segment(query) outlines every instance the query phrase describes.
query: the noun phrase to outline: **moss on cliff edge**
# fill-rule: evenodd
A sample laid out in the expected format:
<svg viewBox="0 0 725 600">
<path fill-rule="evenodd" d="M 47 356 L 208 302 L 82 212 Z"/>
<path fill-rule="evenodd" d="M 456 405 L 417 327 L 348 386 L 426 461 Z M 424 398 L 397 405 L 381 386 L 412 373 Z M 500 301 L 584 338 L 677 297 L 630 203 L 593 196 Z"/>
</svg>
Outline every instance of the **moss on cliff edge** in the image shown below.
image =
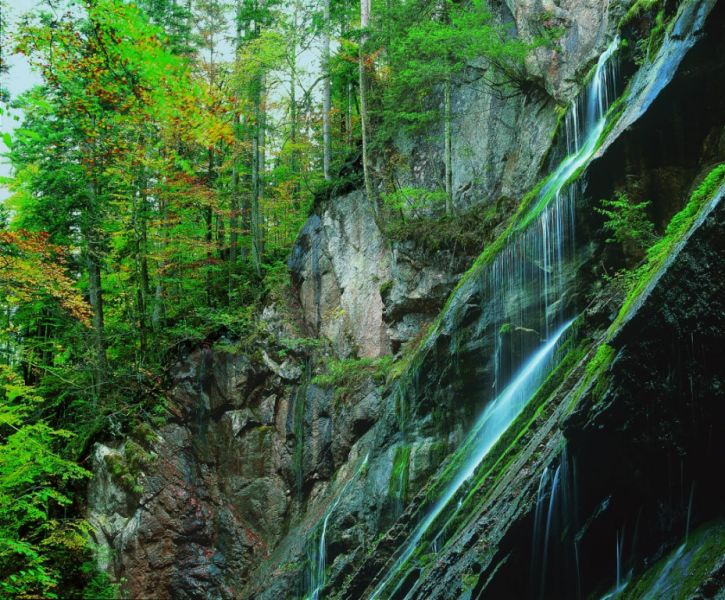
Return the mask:
<svg viewBox="0 0 725 600">
<path fill-rule="evenodd" d="M 699 216 L 725 183 L 725 162 L 713 168 L 693 192 L 684 208 L 674 215 L 667 227 L 663 236 L 648 249 L 645 261 L 635 272 L 632 285 L 628 291 L 624 302 L 616 318 L 609 329 L 610 338 L 623 322 L 637 301 L 646 291 L 652 281 L 675 249 L 678 243 L 683 240 L 694 224 Z"/>
</svg>

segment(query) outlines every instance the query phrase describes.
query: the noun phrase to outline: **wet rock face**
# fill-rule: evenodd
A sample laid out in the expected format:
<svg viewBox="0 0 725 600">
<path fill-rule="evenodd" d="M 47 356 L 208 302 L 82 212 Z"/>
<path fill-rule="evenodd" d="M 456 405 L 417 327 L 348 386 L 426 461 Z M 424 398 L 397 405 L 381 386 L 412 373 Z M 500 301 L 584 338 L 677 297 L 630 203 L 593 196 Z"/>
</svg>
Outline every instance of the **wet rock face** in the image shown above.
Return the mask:
<svg viewBox="0 0 725 600">
<path fill-rule="evenodd" d="M 323 495 L 339 468 L 349 460 L 351 448 L 378 420 L 382 409 L 380 391 L 371 384 L 359 392 L 359 402 L 344 405 L 334 402 L 333 392 L 310 383 L 303 356 L 291 352 L 279 358 L 273 351 L 275 342 L 260 348 L 256 358 L 206 346 L 181 359 L 172 370 L 168 407 L 171 417 L 150 442 L 139 473 L 129 476 L 132 447 L 140 448 L 133 439 L 113 445 L 96 445 L 93 457 L 94 477 L 89 489 L 89 517 L 98 546 L 98 566 L 120 582 L 130 598 L 189 599 L 238 598 L 253 569 L 264 561 L 311 501 Z M 354 543 L 348 535 L 346 545 Z"/>
<path fill-rule="evenodd" d="M 95 454 L 95 474 L 89 501 L 92 522 L 98 523 L 99 541 L 109 549 L 110 564 L 103 564 L 117 580 L 124 580 L 130 598 L 232 598 L 251 567 L 267 555 L 269 549 L 284 532 L 284 524 L 290 509 L 290 486 L 283 473 L 290 471 L 290 454 L 284 440 L 293 433 L 287 430 L 285 414 L 289 405 L 280 377 L 242 356 L 204 348 L 189 355 L 174 368 L 170 407 L 176 418 L 158 432 L 158 439 L 138 481 L 143 491 L 139 497 L 122 487 L 107 470 L 108 458 L 115 455 L 122 458 L 123 451 L 98 445 Z"/>
</svg>

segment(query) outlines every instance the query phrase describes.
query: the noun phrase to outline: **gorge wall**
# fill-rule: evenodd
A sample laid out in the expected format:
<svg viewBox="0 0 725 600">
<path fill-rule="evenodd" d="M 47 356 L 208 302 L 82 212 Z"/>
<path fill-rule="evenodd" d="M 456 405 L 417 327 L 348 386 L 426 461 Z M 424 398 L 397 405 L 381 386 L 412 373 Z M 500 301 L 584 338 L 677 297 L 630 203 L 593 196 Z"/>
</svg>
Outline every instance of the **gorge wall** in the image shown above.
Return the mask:
<svg viewBox="0 0 725 600">
<path fill-rule="evenodd" d="M 377 225 L 360 190 L 319 203 L 301 233 L 289 262 L 298 316 L 279 306 L 263 311 L 254 341 L 222 339 L 187 352 L 170 371 L 168 423 L 159 430 L 97 446 L 88 503 L 101 565 L 131 598 L 551 598 L 632 597 L 713 598 L 725 595 L 725 539 L 722 473 L 725 467 L 722 341 L 725 330 L 725 216 L 723 179 L 706 178 L 725 158 L 725 5 L 714 1 L 663 3 L 667 26 L 657 34 L 656 6 L 625 17 L 637 2 L 495 2 L 498 18 L 512 22 L 523 36 L 534 37 L 545 27 L 564 28 L 556 44 L 536 51 L 526 63 L 533 91 L 508 97 L 474 83 L 460 83 L 454 94 L 454 184 L 456 209 L 490 213 L 478 259 L 472 251 L 427 248 L 420 239 L 390 239 Z M 666 248 L 627 293 L 612 276 L 628 259 L 609 242 L 597 205 L 619 191 L 651 203 L 649 213 Z M 440 183 L 442 160 L 434 131 L 422 139 L 399 139 L 399 181 L 434 188 Z M 587 115 L 586 99 L 606 95 L 609 109 L 591 124 L 591 147 L 571 144 L 572 115 Z M 522 404 L 489 441 L 489 410 L 516 392 Z M 327 365 L 341 358 L 356 372 L 329 383 Z M 647 49 L 619 41 L 654 34 Z M 690 205 L 693 212 L 677 219 L 687 225 L 676 231 L 667 224 Z M 579 95 L 580 113 L 560 109 Z M 558 193 L 547 194 L 559 174 Z"/>
</svg>

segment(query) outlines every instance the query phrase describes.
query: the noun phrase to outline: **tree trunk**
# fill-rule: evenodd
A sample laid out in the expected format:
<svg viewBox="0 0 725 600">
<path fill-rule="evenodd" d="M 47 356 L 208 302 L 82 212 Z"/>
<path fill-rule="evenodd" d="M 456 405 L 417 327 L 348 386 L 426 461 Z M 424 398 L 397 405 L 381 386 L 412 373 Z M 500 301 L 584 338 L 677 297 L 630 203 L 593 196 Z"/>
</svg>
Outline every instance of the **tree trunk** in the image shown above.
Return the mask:
<svg viewBox="0 0 725 600">
<path fill-rule="evenodd" d="M 205 235 L 206 247 L 206 279 L 207 305 L 212 307 L 213 301 L 213 284 L 211 267 L 213 260 L 213 211 L 211 202 L 211 198 L 207 198 L 208 205 L 205 209 L 205 223 L 206 231 Z M 208 150 L 208 167 L 207 176 L 209 192 L 213 191 L 214 177 L 214 152 L 211 146 Z"/>
<path fill-rule="evenodd" d="M 261 195 L 260 174 L 262 157 L 261 142 L 261 116 L 262 111 L 261 106 L 261 81 L 260 79 L 259 88 L 255 93 L 254 105 L 255 125 L 252 135 L 252 171 L 251 175 L 252 179 L 252 193 L 250 223 L 252 243 L 252 258 L 255 271 L 258 276 L 261 276 L 262 248 L 262 244 L 260 226 L 260 201 Z"/>
<path fill-rule="evenodd" d="M 96 393 L 100 393 L 106 381 L 108 367 L 106 353 L 102 287 L 101 265 L 97 241 L 89 238 L 88 243 L 87 262 L 89 294 L 89 299 L 93 314 L 92 320 L 94 343 L 96 358 Z"/>
<path fill-rule="evenodd" d="M 331 163 L 331 128 L 330 123 L 331 101 L 330 60 L 330 30 L 331 26 L 330 11 L 330 0 L 324 0 L 324 22 L 323 45 L 322 57 L 323 81 L 323 174 L 326 181 L 331 181 L 330 167 Z"/>
<path fill-rule="evenodd" d="M 451 81 L 449 76 L 445 81 L 444 86 L 444 143 L 445 179 L 446 201 L 446 214 L 450 216 L 453 212 L 452 170 L 452 141 L 451 130 L 452 126 L 451 93 Z"/>
<path fill-rule="evenodd" d="M 89 200 L 89 212 L 91 216 L 91 221 L 88 225 L 85 234 L 87 246 L 87 261 L 89 296 L 89 300 L 93 314 L 92 317 L 93 339 L 96 357 L 96 378 L 95 387 L 96 397 L 100 396 L 107 377 L 108 367 L 106 352 L 105 332 L 103 306 L 101 264 L 101 245 L 96 226 L 96 220 L 94 216 L 99 210 L 98 187 L 94 177 L 88 184 Z"/>
<path fill-rule="evenodd" d="M 148 199 L 146 195 L 146 183 L 144 178 L 140 186 L 140 202 L 138 208 L 138 213 L 136 217 L 138 230 L 135 235 L 137 236 L 136 255 L 138 274 L 138 279 L 137 283 L 138 289 L 138 308 L 140 348 L 142 354 L 146 354 L 147 344 L 147 331 L 148 327 L 147 316 L 149 288 L 148 251 L 147 219 L 148 211 Z"/>
<path fill-rule="evenodd" d="M 264 216 L 263 204 L 266 157 L 266 124 L 267 120 L 266 105 L 266 76 L 263 72 L 261 76 L 259 114 L 259 123 L 258 134 L 259 138 L 258 187 L 257 225 L 259 240 L 259 256 L 260 268 L 263 261 L 265 250 L 265 239 Z"/>
<path fill-rule="evenodd" d="M 367 106 L 367 81 L 365 47 L 367 36 L 365 32 L 369 25 L 370 15 L 370 0 L 360 0 L 361 16 L 361 27 L 364 31 L 361 36 L 359 50 L 359 76 L 360 112 L 362 131 L 362 156 L 364 183 L 368 202 L 373 213 L 377 217 L 377 202 L 375 197 L 371 178 L 368 152 L 369 140 L 369 120 Z"/>
</svg>

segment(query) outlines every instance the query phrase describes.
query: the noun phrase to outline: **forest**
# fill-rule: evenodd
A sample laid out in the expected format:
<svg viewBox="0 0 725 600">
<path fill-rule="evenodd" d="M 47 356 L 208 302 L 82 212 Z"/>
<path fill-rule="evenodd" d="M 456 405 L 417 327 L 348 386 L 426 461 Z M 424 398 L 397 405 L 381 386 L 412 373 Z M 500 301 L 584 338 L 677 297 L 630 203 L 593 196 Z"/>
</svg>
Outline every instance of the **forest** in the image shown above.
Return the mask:
<svg viewBox="0 0 725 600">
<path fill-rule="evenodd" d="M 5 123 L 0 240 L 0 598 L 467 598 L 720 598 L 725 591 L 725 517 L 720 470 L 725 465 L 722 343 L 725 326 L 721 197 L 725 194 L 725 7 L 716 0 L 543 1 L 447 0 L 40 0 L 19 6 L 0 0 L 0 108 Z M 28 69 L 38 83 L 12 94 L 19 69 Z"/>
</svg>

